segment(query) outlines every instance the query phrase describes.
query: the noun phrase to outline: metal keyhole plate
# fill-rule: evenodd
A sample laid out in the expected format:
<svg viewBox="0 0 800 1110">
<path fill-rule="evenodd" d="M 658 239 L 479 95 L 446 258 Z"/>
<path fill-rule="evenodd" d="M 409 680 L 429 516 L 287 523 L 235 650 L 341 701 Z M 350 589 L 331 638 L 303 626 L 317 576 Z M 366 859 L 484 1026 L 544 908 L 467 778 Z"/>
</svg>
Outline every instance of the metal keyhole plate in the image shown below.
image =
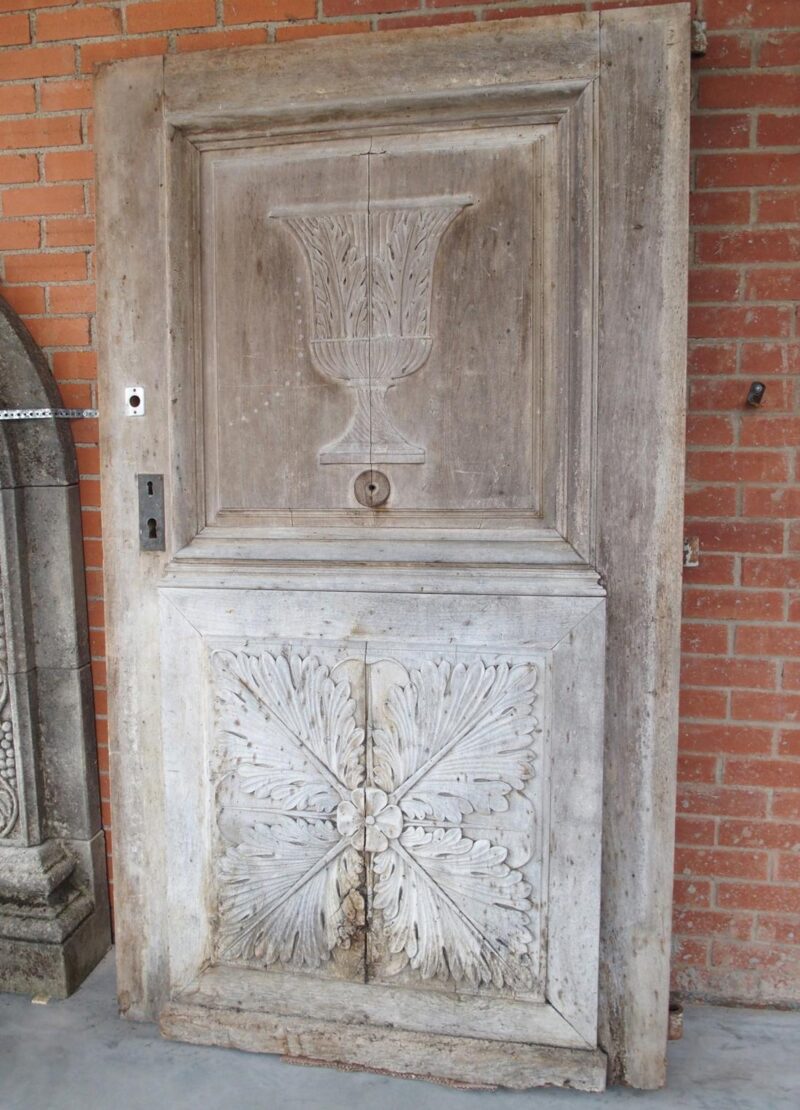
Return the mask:
<svg viewBox="0 0 800 1110">
<path fill-rule="evenodd" d="M 390 484 L 386 475 L 376 470 L 367 470 L 358 475 L 355 481 L 354 490 L 357 501 L 365 507 L 374 508 L 384 505 L 388 500 L 391 490 Z"/>
</svg>

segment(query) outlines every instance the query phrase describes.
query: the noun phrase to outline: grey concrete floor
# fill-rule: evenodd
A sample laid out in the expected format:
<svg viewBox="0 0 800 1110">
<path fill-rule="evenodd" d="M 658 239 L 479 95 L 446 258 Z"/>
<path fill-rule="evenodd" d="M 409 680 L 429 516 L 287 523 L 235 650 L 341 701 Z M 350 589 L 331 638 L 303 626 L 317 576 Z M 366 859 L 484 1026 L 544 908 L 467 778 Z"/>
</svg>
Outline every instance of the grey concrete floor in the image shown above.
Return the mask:
<svg viewBox="0 0 800 1110">
<path fill-rule="evenodd" d="M 286 1065 L 277 1058 L 161 1041 L 154 1026 L 124 1022 L 116 1016 L 113 956 L 109 956 L 70 1000 L 37 1005 L 22 997 L 0 993 L 0 1110 L 260 1110 L 593 1110 L 601 1106 L 698 1110 L 800 1110 L 800 1013 L 696 1006 L 687 1010 L 684 1040 L 671 1044 L 669 1086 L 661 1092 L 645 1093 L 616 1089 L 597 1096 L 559 1090 L 473 1092 L 367 1074 Z"/>
</svg>

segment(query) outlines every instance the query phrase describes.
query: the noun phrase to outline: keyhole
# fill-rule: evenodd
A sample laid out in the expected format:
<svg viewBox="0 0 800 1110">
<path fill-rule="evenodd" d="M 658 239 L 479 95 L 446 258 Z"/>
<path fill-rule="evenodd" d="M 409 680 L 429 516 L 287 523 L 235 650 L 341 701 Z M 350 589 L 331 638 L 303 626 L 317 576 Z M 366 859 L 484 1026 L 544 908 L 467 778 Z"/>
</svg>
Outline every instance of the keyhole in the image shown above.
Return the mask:
<svg viewBox="0 0 800 1110">
<path fill-rule="evenodd" d="M 148 539 L 158 539 L 158 528 L 156 518 L 149 518 L 147 521 L 148 535 Z"/>
<path fill-rule="evenodd" d="M 152 481 L 148 481 L 147 484 L 147 494 L 151 496 L 153 495 L 154 490 L 153 483 Z"/>
<path fill-rule="evenodd" d="M 377 470 L 364 471 L 355 479 L 354 488 L 355 497 L 359 504 L 369 508 L 378 508 L 382 506 L 388 501 L 391 490 L 389 480 L 385 474 Z"/>
</svg>

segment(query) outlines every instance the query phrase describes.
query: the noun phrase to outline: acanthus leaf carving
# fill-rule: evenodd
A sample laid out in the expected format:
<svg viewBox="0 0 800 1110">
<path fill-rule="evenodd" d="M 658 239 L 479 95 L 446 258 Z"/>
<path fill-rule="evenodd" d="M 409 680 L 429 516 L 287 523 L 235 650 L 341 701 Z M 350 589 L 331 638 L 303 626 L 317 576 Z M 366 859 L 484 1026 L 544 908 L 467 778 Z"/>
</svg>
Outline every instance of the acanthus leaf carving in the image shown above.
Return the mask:
<svg viewBox="0 0 800 1110">
<path fill-rule="evenodd" d="M 229 848 L 220 864 L 221 882 L 219 948 L 222 957 L 262 961 L 267 965 L 278 962 L 286 966 L 314 968 L 327 961 L 333 948 L 349 943 L 354 921 L 363 918 L 363 902 L 358 890 L 363 881 L 363 864 L 358 852 L 339 836 L 335 826 L 327 820 L 312 821 L 297 817 L 293 819 L 281 818 L 273 824 L 256 823 L 247 841 Z"/>
<path fill-rule="evenodd" d="M 254 654 L 221 652 L 213 654 L 217 675 L 219 733 L 228 756 L 235 762 L 244 792 L 288 811 L 306 809 L 331 814 L 345 792 L 359 786 L 363 779 L 363 729 L 356 726 L 355 707 L 347 681 L 333 681 L 327 668 L 312 657 Z"/>
<path fill-rule="evenodd" d="M 532 985 L 532 971 L 527 957 L 533 937 L 529 926 L 530 890 L 519 872 L 505 865 L 506 849 L 483 840 L 465 838 L 459 829 L 408 827 L 403 831 L 397 850 L 378 855 L 372 864 L 377 877 L 373 905 L 381 912 L 383 932 L 397 972 L 407 963 L 425 979 L 455 980 L 474 988 L 484 985 L 525 989 Z"/>
<path fill-rule="evenodd" d="M 218 651 L 212 657 L 217 690 L 217 737 L 223 760 L 222 782 L 233 786 L 233 805 L 251 813 L 254 821 L 242 840 L 228 845 L 219 864 L 220 910 L 218 945 L 221 958 L 315 968 L 326 961 L 336 946 L 346 947 L 363 917 L 363 863 L 358 852 L 341 836 L 335 824 L 336 807 L 363 782 L 364 730 L 356 726 L 355 705 L 347 679 L 333 679 L 329 668 L 314 656 Z"/>
<path fill-rule="evenodd" d="M 370 923 L 389 953 L 388 974 L 408 966 L 424 979 L 454 980 L 470 987 L 528 989 L 532 982 L 531 947 L 533 940 L 531 889 L 519 869 L 508 864 L 507 829 L 494 815 L 508 812 L 511 796 L 520 797 L 534 770 L 533 740 L 539 729 L 533 710 L 537 672 L 534 664 L 426 662 L 410 672 L 393 663 L 405 678 L 391 683 L 374 708 L 371 736 L 356 725 L 356 705 L 348 680 L 336 679 L 316 655 L 215 652 L 217 683 L 217 736 L 224 756 L 222 780 L 235 786 L 220 806 L 253 814 L 246 834 L 226 847 L 219 868 L 220 904 L 220 957 L 315 968 L 326 962 L 336 946 L 347 946 L 364 923 L 364 883 L 372 884 Z M 470 814 L 480 818 L 479 836 L 469 824 Z M 367 775 L 367 744 L 373 753 Z M 529 819 L 527 801 L 519 810 Z"/>
<path fill-rule="evenodd" d="M 432 819 L 459 823 L 463 815 L 473 812 L 489 814 L 507 810 L 509 794 L 521 790 L 532 773 L 531 735 L 538 725 L 532 712 L 536 674 L 529 665 L 502 664 L 486 667 L 479 659 L 468 665 L 426 660 L 418 670 L 412 670 L 408 684 L 391 687 L 382 714 L 387 724 L 373 733 L 373 771 L 376 784 L 394 795 L 408 819 Z"/>
<path fill-rule="evenodd" d="M 403 336 L 426 337 L 431 332 L 429 327 L 434 259 L 439 243 L 445 231 L 463 205 L 471 202 L 471 197 L 445 203 L 447 198 L 442 198 L 437 202 L 411 204 L 400 201 L 394 206 L 376 204 L 373 211 L 372 280 L 372 335 L 376 337 Z"/>
<path fill-rule="evenodd" d="M 367 338 L 369 334 L 367 279 L 368 264 L 367 251 L 368 232 L 366 214 L 357 211 L 296 213 L 284 217 L 305 251 L 311 273 L 314 314 L 314 341 Z M 271 213 L 281 218 L 283 213 Z"/>
</svg>

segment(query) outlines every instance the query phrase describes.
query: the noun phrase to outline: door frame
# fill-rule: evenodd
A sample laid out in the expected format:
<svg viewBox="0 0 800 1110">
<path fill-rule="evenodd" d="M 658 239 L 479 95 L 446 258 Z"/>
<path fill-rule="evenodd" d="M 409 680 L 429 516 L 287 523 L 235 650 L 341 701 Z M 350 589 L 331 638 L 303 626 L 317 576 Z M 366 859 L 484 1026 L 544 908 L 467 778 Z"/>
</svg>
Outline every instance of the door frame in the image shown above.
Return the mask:
<svg viewBox="0 0 800 1110">
<path fill-rule="evenodd" d="M 684 434 L 688 193 L 689 5 L 676 5 L 402 32 L 193 55 L 128 60 L 102 69 L 97 79 L 98 241 L 100 388 L 109 673 L 111 783 L 115 820 L 115 878 L 120 1006 L 132 1017 L 153 1019 L 165 1001 L 167 961 L 162 744 L 157 651 L 158 590 L 172 555 L 196 534 L 195 467 L 189 443 L 174 435 L 176 426 L 192 427 L 195 417 L 189 380 L 193 367 L 191 273 L 174 267 L 177 251 L 189 244 L 198 213 L 175 188 L 198 169 L 188 135 L 212 128 L 239 138 L 298 109 L 345 112 L 354 102 L 395 100 L 401 110 L 424 96 L 448 101 L 488 84 L 505 94 L 527 84 L 594 88 L 597 233 L 593 243 L 596 293 L 587 308 L 586 333 L 593 337 L 596 430 L 594 522 L 587 541 L 608 593 L 600 1003 L 600 1042 L 609 1057 L 611 1079 L 646 1088 L 664 1083 L 675 794 Z M 136 471 L 165 473 L 171 551 L 139 553 L 137 545 Z M 123 387 L 132 383 L 146 388 L 147 418 L 134 421 L 125 415 Z"/>
</svg>

